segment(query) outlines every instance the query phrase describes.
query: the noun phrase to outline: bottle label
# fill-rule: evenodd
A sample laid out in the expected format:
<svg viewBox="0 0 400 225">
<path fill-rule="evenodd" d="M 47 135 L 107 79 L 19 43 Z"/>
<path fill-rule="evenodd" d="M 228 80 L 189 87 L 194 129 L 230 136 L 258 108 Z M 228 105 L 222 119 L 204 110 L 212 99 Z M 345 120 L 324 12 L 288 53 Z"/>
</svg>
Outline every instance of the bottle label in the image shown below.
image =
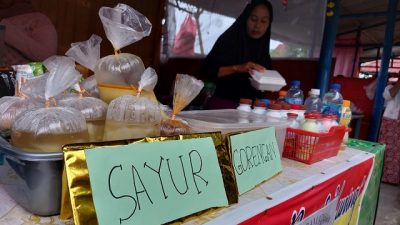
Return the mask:
<svg viewBox="0 0 400 225">
<path fill-rule="evenodd" d="M 341 107 L 343 106 L 336 104 L 323 104 L 322 109 L 322 114 L 332 114 L 337 115 L 337 118 L 341 118 Z"/>
<path fill-rule="evenodd" d="M 352 117 L 351 110 L 349 108 L 345 108 L 345 110 L 344 108 L 340 119 L 340 124 L 343 125 L 348 126 L 351 120 L 351 115 Z"/>
<path fill-rule="evenodd" d="M 300 98 L 290 98 L 286 99 L 286 100 L 288 104 L 302 105 L 303 103 L 302 99 Z"/>
</svg>

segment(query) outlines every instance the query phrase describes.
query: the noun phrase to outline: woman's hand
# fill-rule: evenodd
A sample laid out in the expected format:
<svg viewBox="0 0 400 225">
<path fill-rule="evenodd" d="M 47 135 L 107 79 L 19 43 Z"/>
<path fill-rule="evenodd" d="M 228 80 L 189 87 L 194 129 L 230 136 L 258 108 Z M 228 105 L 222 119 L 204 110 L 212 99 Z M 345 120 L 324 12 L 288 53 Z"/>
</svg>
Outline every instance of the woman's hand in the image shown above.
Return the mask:
<svg viewBox="0 0 400 225">
<path fill-rule="evenodd" d="M 255 70 L 261 72 L 265 71 L 267 69 L 260 65 L 253 62 L 248 62 L 246 63 L 245 63 L 237 65 L 232 65 L 228 66 L 220 67 L 218 73 L 218 77 L 222 77 L 230 75 L 236 73 L 250 73 L 251 75 L 251 71 Z"/>
<path fill-rule="evenodd" d="M 245 64 L 235 65 L 233 67 L 234 71 L 237 72 L 246 73 L 246 72 L 250 73 L 252 70 L 256 70 L 257 71 L 262 72 L 266 70 L 266 68 L 261 65 L 258 64 L 250 61 L 251 62 L 243 63 Z"/>
</svg>

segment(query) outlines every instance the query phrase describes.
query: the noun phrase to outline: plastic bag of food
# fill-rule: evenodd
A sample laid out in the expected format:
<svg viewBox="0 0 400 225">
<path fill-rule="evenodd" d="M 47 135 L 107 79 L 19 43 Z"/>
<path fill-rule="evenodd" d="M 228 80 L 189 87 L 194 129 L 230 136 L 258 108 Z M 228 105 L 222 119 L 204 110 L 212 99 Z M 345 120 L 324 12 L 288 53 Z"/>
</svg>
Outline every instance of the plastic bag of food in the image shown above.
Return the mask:
<svg viewBox="0 0 400 225">
<path fill-rule="evenodd" d="M 22 83 L 19 85 L 20 90 L 18 91 L 20 95 L 27 97 L 30 99 L 44 103 L 45 101 L 45 96 L 44 96 L 47 79 L 50 73 L 46 73 L 39 76 L 27 79 L 23 79 L 18 83 Z"/>
<path fill-rule="evenodd" d="M 110 88 L 106 85 L 114 85 L 125 87 L 129 87 L 132 85 L 136 87 L 145 68 L 141 58 L 135 55 L 127 53 L 121 53 L 120 49 L 124 47 L 140 40 L 150 34 L 152 26 L 149 20 L 143 15 L 134 9 L 124 4 L 119 4 L 113 8 L 105 7 L 100 8 L 99 13 L 108 40 L 112 43 L 115 54 L 104 57 L 99 60 L 95 68 L 95 75 L 99 88 L 101 98 L 107 102 L 103 97 L 102 90 L 103 85 L 106 84 L 105 88 Z M 108 96 L 104 93 L 105 98 Z"/>
<path fill-rule="evenodd" d="M 74 84 L 78 82 L 80 75 L 75 69 L 75 65 L 72 59 L 65 57 L 54 57 L 47 62 L 50 67 L 46 66 L 49 70 L 49 74 L 46 83 L 44 96 L 46 101 L 46 108 L 33 109 L 25 111 L 16 118 L 11 128 L 11 143 L 15 146 L 27 151 L 38 152 L 56 152 L 61 151 L 62 146 L 69 143 L 88 142 L 88 133 L 85 118 L 82 113 L 73 108 L 56 106 L 55 97 Z"/>
<path fill-rule="evenodd" d="M 66 55 L 74 59 L 78 63 L 93 72 L 97 63 L 100 58 L 100 46 L 102 38 L 94 34 L 87 40 L 82 42 L 72 43 L 70 49 L 66 53 Z M 86 93 L 93 97 L 99 97 L 96 80 L 94 76 L 89 76 L 81 82 L 81 86 Z"/>
<path fill-rule="evenodd" d="M 44 83 L 34 82 L 38 79 L 44 75 L 30 79 L 23 78 L 16 82 L 15 93 L 17 94 L 14 96 L 5 96 L 0 99 L 0 130 L 7 130 L 11 129 L 11 126 L 16 117 L 21 113 L 27 110 L 35 108 L 42 107 L 44 103 L 36 100 L 35 91 L 39 90 L 43 90 Z"/>
<path fill-rule="evenodd" d="M 93 76 L 91 76 L 85 79 L 81 82 L 81 87 L 85 90 L 88 95 L 88 96 L 97 98 L 101 97 L 99 95 L 99 91 L 97 87 L 97 83 L 95 77 Z"/>
<path fill-rule="evenodd" d="M 64 54 L 72 58 L 78 63 L 83 66 L 93 71 L 95 67 L 97 62 L 100 58 L 100 46 L 102 39 L 102 38 L 94 34 L 86 41 L 73 43 L 72 43 L 70 49 Z"/>
<path fill-rule="evenodd" d="M 160 128 L 161 114 L 158 105 L 146 98 L 128 95 L 124 95 L 115 99 L 110 103 L 108 108 L 103 140 L 105 141 L 127 139 L 139 138 L 147 136 L 158 136 L 160 133 Z"/>
<path fill-rule="evenodd" d="M 92 97 L 84 97 L 82 91 L 79 91 L 78 96 L 70 96 L 59 100 L 58 103 L 61 106 L 73 108 L 79 111 L 84 115 L 87 125 L 89 136 L 89 140 L 92 142 L 99 141 L 103 140 L 105 120 L 107 112 L 108 105 L 100 99 Z"/>
<path fill-rule="evenodd" d="M 137 96 L 125 95 L 112 100 L 108 108 L 104 136 L 104 141 L 124 139 L 128 139 L 139 138 L 147 136 L 158 136 L 160 132 L 161 112 L 158 104 L 145 97 L 140 96 L 143 90 L 152 91 L 157 81 L 157 75 L 153 68 L 148 68 L 143 74 L 141 79 L 139 82 L 138 92 Z"/>
<path fill-rule="evenodd" d="M 160 130 L 162 136 L 167 135 L 171 135 L 186 134 L 191 133 L 191 129 L 185 121 L 177 119 L 176 115 L 190 103 L 200 92 L 204 85 L 202 81 L 195 78 L 191 76 L 183 74 L 177 74 L 175 82 L 174 91 L 173 102 L 173 106 L 171 118 L 162 121 Z"/>
</svg>

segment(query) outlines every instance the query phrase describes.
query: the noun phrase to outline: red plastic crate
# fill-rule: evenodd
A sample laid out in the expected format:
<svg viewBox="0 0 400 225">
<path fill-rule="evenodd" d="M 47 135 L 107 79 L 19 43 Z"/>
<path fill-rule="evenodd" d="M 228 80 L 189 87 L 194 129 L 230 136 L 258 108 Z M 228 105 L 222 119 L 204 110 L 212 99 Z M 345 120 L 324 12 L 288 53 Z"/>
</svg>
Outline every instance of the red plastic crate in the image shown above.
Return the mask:
<svg viewBox="0 0 400 225">
<path fill-rule="evenodd" d="M 345 133 L 347 129 L 345 126 L 335 126 L 330 129 L 328 133 L 318 133 L 302 130 L 301 129 L 287 128 L 285 140 L 283 153 L 283 157 L 310 164 L 320 161 L 327 158 L 332 157 L 337 155 L 342 143 Z"/>
</svg>

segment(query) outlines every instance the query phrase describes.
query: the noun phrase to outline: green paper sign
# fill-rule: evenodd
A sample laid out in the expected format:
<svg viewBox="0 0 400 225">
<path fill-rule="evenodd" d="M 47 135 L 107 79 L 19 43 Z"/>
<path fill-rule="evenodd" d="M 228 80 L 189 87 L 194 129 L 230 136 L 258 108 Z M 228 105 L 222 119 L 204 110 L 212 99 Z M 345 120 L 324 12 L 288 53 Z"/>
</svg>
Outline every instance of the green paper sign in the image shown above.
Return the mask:
<svg viewBox="0 0 400 225">
<path fill-rule="evenodd" d="M 282 169 L 280 154 L 275 135 L 275 129 L 271 127 L 230 136 L 231 152 L 232 150 L 234 168 L 239 194 L 242 194 L 250 190 L 260 183 L 270 178 L 281 171 Z"/>
<path fill-rule="evenodd" d="M 206 138 L 148 143 L 141 143 L 115 147 L 90 149 L 85 151 L 90 180 L 97 217 L 100 225 L 115 225 L 119 224 L 140 225 L 162 224 L 211 207 L 227 206 L 228 202 L 214 144 L 211 138 Z"/>
</svg>

